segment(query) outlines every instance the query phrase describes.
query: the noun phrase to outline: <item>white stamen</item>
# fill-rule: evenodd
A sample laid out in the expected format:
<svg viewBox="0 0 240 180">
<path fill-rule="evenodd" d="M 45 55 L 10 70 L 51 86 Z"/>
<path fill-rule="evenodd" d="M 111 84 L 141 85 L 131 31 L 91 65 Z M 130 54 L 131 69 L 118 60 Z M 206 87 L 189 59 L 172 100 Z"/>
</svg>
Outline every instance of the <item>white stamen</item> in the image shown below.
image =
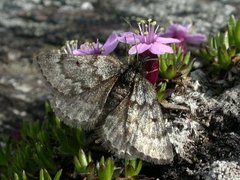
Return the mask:
<svg viewBox="0 0 240 180">
<path fill-rule="evenodd" d="M 140 23 L 138 23 L 139 31 L 140 35 L 143 35 L 143 31 Z"/>
<path fill-rule="evenodd" d="M 159 25 L 158 24 L 154 32 L 157 33 L 158 29 L 159 29 Z"/>
</svg>

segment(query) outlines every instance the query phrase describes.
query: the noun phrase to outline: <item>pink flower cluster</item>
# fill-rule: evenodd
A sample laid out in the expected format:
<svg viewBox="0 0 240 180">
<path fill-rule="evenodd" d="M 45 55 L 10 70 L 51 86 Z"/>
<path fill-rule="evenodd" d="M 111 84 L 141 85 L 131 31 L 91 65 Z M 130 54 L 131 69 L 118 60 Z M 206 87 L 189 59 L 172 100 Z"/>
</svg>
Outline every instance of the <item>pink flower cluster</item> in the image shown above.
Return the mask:
<svg viewBox="0 0 240 180">
<path fill-rule="evenodd" d="M 205 36 L 201 34 L 191 34 L 190 31 L 190 26 L 185 26 L 178 24 L 173 24 L 169 26 L 165 33 L 161 34 L 162 37 L 168 37 L 175 38 L 181 41 L 180 42 L 178 45 L 178 46 L 182 48 L 185 53 L 187 50 L 187 45 L 190 44 L 194 45 L 198 45 L 205 41 L 206 41 L 206 36 Z"/>
<path fill-rule="evenodd" d="M 125 43 L 130 45 L 130 49 L 128 51 L 129 55 L 133 55 L 137 54 L 141 58 L 147 61 L 144 64 L 145 78 L 149 81 L 154 85 L 155 85 L 158 79 L 159 69 L 159 61 L 158 56 L 167 53 L 173 53 L 173 48 L 167 44 L 176 43 L 186 52 L 188 43 L 195 44 L 199 44 L 205 41 L 205 36 L 199 34 L 193 35 L 189 33 L 189 28 L 178 24 L 174 24 L 169 27 L 166 32 L 162 34 L 158 32 L 159 27 L 155 21 L 150 20 L 146 22 L 144 20 L 138 24 L 138 32 L 136 33 L 131 32 L 115 33 L 109 36 L 109 37 L 103 45 L 97 41 L 96 43 L 85 43 L 80 46 L 80 48 L 73 51 L 73 55 L 81 56 L 84 55 L 107 55 L 114 51 L 114 50 L 120 42 Z"/>
</svg>

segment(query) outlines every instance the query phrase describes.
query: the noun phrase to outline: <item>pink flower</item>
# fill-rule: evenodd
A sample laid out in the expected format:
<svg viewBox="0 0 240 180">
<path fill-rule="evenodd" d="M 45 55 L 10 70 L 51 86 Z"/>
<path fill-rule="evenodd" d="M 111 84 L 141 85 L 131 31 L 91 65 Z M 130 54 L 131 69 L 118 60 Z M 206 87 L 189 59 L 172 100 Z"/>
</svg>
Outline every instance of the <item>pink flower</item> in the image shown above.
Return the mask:
<svg viewBox="0 0 240 180">
<path fill-rule="evenodd" d="M 121 33 L 119 38 L 117 39 L 121 42 L 133 45 L 129 50 L 128 53 L 131 55 L 136 54 L 140 54 L 145 52 L 148 51 L 153 54 L 158 55 L 168 53 L 173 53 L 173 51 L 171 47 L 164 44 L 175 43 L 179 43 L 180 41 L 176 39 L 172 38 L 168 38 L 160 37 L 157 31 L 158 31 L 159 26 L 155 27 L 156 25 L 156 21 L 152 22 L 150 19 L 146 25 L 145 22 L 143 22 L 139 23 L 139 31 L 137 34 L 132 32 L 127 32 Z"/>
<path fill-rule="evenodd" d="M 162 37 L 169 37 L 178 39 L 182 42 L 179 44 L 178 43 L 179 47 L 181 47 L 186 53 L 187 48 L 187 44 L 199 45 L 200 44 L 205 41 L 206 41 L 206 36 L 205 36 L 202 34 L 191 34 L 190 31 L 190 26 L 187 27 L 179 24 L 173 24 L 169 26 L 165 33 L 161 34 Z"/>
<path fill-rule="evenodd" d="M 98 41 L 95 43 L 88 43 L 88 42 L 81 45 L 80 44 L 80 48 L 78 49 L 73 50 L 73 55 L 81 56 L 86 55 L 107 55 L 109 54 L 117 47 L 118 43 L 117 35 L 115 33 L 111 35 L 110 35 L 107 40 L 104 44 L 99 43 L 99 41 Z"/>
<path fill-rule="evenodd" d="M 173 49 L 169 46 L 165 44 L 176 43 L 177 43 L 181 42 L 177 39 L 160 37 L 158 31 L 159 26 L 156 27 L 156 22 L 151 20 L 149 20 L 147 25 L 144 21 L 138 24 L 139 28 L 139 32 L 138 33 L 128 32 L 121 33 L 119 38 L 117 39 L 121 42 L 126 43 L 132 45 L 128 52 L 130 55 L 137 54 L 144 60 L 147 60 L 144 63 L 143 68 L 145 73 L 145 77 L 150 83 L 154 85 L 157 83 L 159 71 L 159 60 L 157 55 L 159 55 L 167 53 L 173 53 Z"/>
</svg>

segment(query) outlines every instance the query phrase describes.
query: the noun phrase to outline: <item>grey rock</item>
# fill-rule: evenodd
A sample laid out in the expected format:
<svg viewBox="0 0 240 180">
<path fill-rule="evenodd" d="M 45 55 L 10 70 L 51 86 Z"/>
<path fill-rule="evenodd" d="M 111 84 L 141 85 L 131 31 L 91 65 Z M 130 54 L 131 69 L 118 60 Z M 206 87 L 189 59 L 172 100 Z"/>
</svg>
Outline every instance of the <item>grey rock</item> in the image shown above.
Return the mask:
<svg viewBox="0 0 240 180">
<path fill-rule="evenodd" d="M 216 94 L 215 90 L 219 88 L 223 85 L 219 84 L 213 86 L 214 83 L 202 70 L 198 69 L 191 73 L 191 79 L 190 83 L 183 93 L 176 93 L 171 96 L 171 103 L 188 107 L 190 112 L 175 113 L 165 114 L 165 118 L 166 116 L 170 125 L 167 125 L 169 128 L 170 139 L 175 149 L 175 152 L 182 158 L 190 162 L 193 162 L 195 157 L 193 152 L 194 150 L 198 151 L 196 148 L 196 143 L 204 139 L 208 139 L 208 135 L 205 133 L 209 130 L 205 129 L 214 126 L 220 132 L 224 129 L 228 130 L 232 127 L 240 127 L 240 123 L 239 119 L 240 115 L 240 85 L 237 79 L 235 85 L 231 88 L 226 88 L 223 92 Z M 235 142 L 227 141 L 224 147 L 231 146 L 238 141 L 238 136 L 232 138 L 237 141 Z M 215 146 L 222 146 L 221 144 L 211 144 L 212 148 L 215 148 Z M 213 135 L 217 137 L 222 138 L 221 134 Z M 225 148 L 230 153 L 232 150 Z M 234 155 L 235 159 L 238 157 Z M 215 151 L 221 151 L 220 149 Z M 240 152 L 237 149 L 236 152 Z M 225 150 L 222 149 L 223 153 Z"/>
<path fill-rule="evenodd" d="M 238 163 L 239 162 L 231 161 L 214 161 L 213 163 L 202 168 L 202 170 L 201 174 L 203 178 L 203 179 L 208 180 L 239 180 L 240 178 L 240 167 Z"/>
<path fill-rule="evenodd" d="M 222 94 L 219 98 L 219 103 L 218 107 L 220 111 L 221 110 L 223 114 L 224 115 L 228 117 L 235 118 L 240 124 L 240 84 L 233 87 L 234 88 L 229 89 Z"/>
<path fill-rule="evenodd" d="M 94 9 L 93 5 L 89 2 L 83 2 L 81 6 L 81 9 L 84 10 L 94 10 Z"/>
<path fill-rule="evenodd" d="M 186 0 L 177 1 L 175 0 L 169 0 L 167 1 L 163 0 L 155 1 L 157 0 L 151 1 L 140 1 L 134 0 L 130 1 L 128 0 L 124 0 L 120 2 L 115 0 L 111 1 L 108 3 L 119 4 L 115 8 L 120 11 L 137 16 L 144 17 L 154 16 L 156 20 L 163 22 L 164 24 L 169 23 L 169 21 L 188 24 L 191 22 L 193 22 L 195 29 L 199 32 L 207 34 L 216 32 L 217 31 L 225 26 L 229 15 L 235 12 L 236 8 L 229 3 L 226 2 L 224 3 L 217 1 L 208 1 Z"/>
</svg>

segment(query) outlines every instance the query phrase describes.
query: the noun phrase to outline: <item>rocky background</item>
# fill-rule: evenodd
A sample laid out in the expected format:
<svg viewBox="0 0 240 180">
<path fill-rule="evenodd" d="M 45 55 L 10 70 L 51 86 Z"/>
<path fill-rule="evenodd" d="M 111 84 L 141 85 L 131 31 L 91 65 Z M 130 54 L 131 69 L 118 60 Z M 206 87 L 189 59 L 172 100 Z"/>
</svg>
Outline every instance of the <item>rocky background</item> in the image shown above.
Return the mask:
<svg viewBox="0 0 240 180">
<path fill-rule="evenodd" d="M 41 77 L 33 63 L 33 60 L 37 53 L 45 48 L 62 46 L 65 40 L 73 39 L 88 40 L 104 39 L 113 31 L 119 31 L 130 29 L 125 19 L 133 20 L 137 17 L 143 17 L 147 18 L 152 17 L 162 25 L 170 24 L 169 22 L 193 23 L 194 30 L 208 35 L 224 29 L 230 14 L 234 14 L 239 18 L 240 6 L 240 0 L 234 0 L 167 0 L 90 0 L 88 1 L 78 0 L 2 0 L 0 2 L 0 113 L 0 137 L 6 135 L 14 129 L 18 127 L 23 120 L 30 120 L 43 119 L 44 113 L 44 104 L 48 93 L 44 87 Z M 228 132 L 222 135 L 217 141 L 229 149 L 226 153 L 224 151 L 211 160 L 209 156 L 205 155 L 209 151 L 215 151 L 218 153 L 220 146 L 209 146 L 209 149 L 205 147 L 198 152 L 198 156 L 204 156 L 207 163 L 197 169 L 191 170 L 191 167 L 184 166 L 188 161 L 173 165 L 162 167 L 156 166 L 156 172 L 161 169 L 155 176 L 161 175 L 162 178 L 178 179 L 184 171 L 189 177 L 194 174 L 200 174 L 199 178 L 210 179 L 215 179 L 217 174 L 221 177 L 221 172 L 227 174 L 236 173 L 236 177 L 240 177 L 239 157 L 240 151 L 238 146 L 240 142 L 239 131 L 232 122 L 228 125 L 235 127 L 236 131 L 227 130 Z M 230 97 L 235 105 L 232 113 L 239 122 L 239 105 L 240 99 L 239 86 L 235 86 L 237 92 L 235 96 L 229 95 L 223 95 L 218 99 Z M 147 167 L 144 172 L 151 176 Z M 219 131 L 227 127 L 221 127 L 217 125 Z M 225 106 L 232 106 L 228 104 Z M 223 109 L 226 107 L 219 107 Z"/>
</svg>

